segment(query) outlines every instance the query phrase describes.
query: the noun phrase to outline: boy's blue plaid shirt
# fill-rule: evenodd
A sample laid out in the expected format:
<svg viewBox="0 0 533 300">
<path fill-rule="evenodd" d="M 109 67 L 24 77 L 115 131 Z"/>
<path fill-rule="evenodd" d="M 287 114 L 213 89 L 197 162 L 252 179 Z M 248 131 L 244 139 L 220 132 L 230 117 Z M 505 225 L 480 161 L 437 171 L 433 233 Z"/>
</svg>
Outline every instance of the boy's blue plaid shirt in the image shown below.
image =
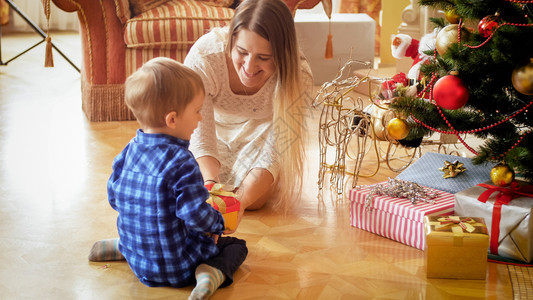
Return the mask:
<svg viewBox="0 0 533 300">
<path fill-rule="evenodd" d="M 203 233 L 221 233 L 225 230 L 222 215 L 205 202 L 210 195 L 203 185 L 203 180 L 197 163 L 188 148 L 189 142 L 162 134 L 146 134 L 139 129 L 136 136 L 115 159 L 113 163 L 113 172 L 108 182 L 108 198 L 112 207 L 119 212 L 117 223 L 120 240 L 119 248 L 137 277 L 145 284 L 151 286 L 160 286 L 169 285 L 178 287 L 189 284 L 194 275 L 196 266 L 206 259 L 218 255 L 218 250 L 212 239 Z"/>
</svg>

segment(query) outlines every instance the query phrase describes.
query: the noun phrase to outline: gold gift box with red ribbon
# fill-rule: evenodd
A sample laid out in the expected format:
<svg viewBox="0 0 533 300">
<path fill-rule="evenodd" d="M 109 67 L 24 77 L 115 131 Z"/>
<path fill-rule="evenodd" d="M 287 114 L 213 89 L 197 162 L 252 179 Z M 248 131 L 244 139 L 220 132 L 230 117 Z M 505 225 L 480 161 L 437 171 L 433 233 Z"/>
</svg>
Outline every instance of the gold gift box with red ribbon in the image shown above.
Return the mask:
<svg viewBox="0 0 533 300">
<path fill-rule="evenodd" d="M 484 219 L 475 217 L 443 216 L 426 216 L 425 221 L 426 247 L 425 251 L 427 272 L 427 278 L 434 278 L 473 279 L 485 279 L 487 271 L 487 262 L 489 242 L 489 237 L 487 228 Z"/>
<path fill-rule="evenodd" d="M 209 190 L 210 196 L 206 201 L 208 203 L 221 213 L 224 219 L 225 223 L 225 230 L 235 230 L 237 227 L 237 221 L 238 215 L 240 208 L 240 202 L 235 198 L 235 194 L 231 191 L 225 190 L 224 184 L 217 183 L 215 184 L 206 185 L 206 188 Z"/>
</svg>

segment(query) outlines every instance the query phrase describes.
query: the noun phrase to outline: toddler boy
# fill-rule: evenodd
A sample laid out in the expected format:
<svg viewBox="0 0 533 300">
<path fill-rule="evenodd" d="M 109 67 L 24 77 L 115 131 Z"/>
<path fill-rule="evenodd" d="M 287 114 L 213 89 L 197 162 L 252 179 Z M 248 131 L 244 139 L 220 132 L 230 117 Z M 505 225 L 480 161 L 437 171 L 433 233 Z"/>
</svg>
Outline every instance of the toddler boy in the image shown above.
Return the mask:
<svg viewBox="0 0 533 300">
<path fill-rule="evenodd" d="M 205 202 L 209 196 L 196 160 L 188 149 L 190 137 L 201 118 L 200 110 L 204 100 L 204 88 L 200 76 L 184 65 L 168 58 L 158 57 L 147 62 L 127 79 L 125 86 L 125 101 L 140 125 L 135 136 L 113 162 L 113 172 L 108 182 L 108 197 L 110 205 L 118 212 L 117 224 L 119 235 L 119 250 L 139 280 L 149 286 L 162 286 L 183 287 L 197 283 L 189 299 L 206 299 L 220 286 L 227 286 L 233 282 L 233 274 L 243 262 L 247 255 L 246 241 L 231 237 L 219 237 L 224 230 L 224 222 L 221 214 Z"/>
</svg>

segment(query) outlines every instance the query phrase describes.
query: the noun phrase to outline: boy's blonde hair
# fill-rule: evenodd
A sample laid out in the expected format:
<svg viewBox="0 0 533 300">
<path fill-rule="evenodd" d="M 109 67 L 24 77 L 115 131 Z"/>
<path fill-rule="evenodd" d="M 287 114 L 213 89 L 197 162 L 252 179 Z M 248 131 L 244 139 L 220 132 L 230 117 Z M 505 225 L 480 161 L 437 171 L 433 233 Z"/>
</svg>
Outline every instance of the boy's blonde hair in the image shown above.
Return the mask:
<svg viewBox="0 0 533 300">
<path fill-rule="evenodd" d="M 164 57 L 157 57 L 148 61 L 140 68 L 128 77 L 125 84 L 125 102 L 140 124 L 151 127 L 161 127 L 165 126 L 165 116 L 170 112 L 174 111 L 179 115 L 183 112 L 186 106 L 200 93 L 205 92 L 203 83 L 200 76 L 196 72 L 182 64 L 172 59 Z"/>
</svg>

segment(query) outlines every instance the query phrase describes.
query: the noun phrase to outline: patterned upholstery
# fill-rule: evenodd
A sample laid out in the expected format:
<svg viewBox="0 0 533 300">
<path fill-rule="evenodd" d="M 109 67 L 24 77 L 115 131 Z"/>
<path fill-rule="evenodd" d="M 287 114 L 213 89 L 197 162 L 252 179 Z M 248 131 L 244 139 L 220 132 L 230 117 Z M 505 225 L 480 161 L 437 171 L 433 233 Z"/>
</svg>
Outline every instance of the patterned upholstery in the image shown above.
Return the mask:
<svg viewBox="0 0 533 300">
<path fill-rule="evenodd" d="M 209 5 L 200 1 L 188 0 L 171 0 L 164 4 L 149 10 L 127 21 L 125 29 L 124 39 L 126 43 L 126 74 L 131 74 L 146 61 L 154 57 L 164 56 L 183 61 L 188 51 L 195 41 L 212 27 L 228 25 L 233 15 L 233 10 L 228 8 Z"/>
<path fill-rule="evenodd" d="M 168 1 L 169 0 L 130 0 L 129 3 L 130 1 L 131 12 L 133 16 L 136 16 L 144 12 L 157 7 L 164 3 Z"/>
</svg>

